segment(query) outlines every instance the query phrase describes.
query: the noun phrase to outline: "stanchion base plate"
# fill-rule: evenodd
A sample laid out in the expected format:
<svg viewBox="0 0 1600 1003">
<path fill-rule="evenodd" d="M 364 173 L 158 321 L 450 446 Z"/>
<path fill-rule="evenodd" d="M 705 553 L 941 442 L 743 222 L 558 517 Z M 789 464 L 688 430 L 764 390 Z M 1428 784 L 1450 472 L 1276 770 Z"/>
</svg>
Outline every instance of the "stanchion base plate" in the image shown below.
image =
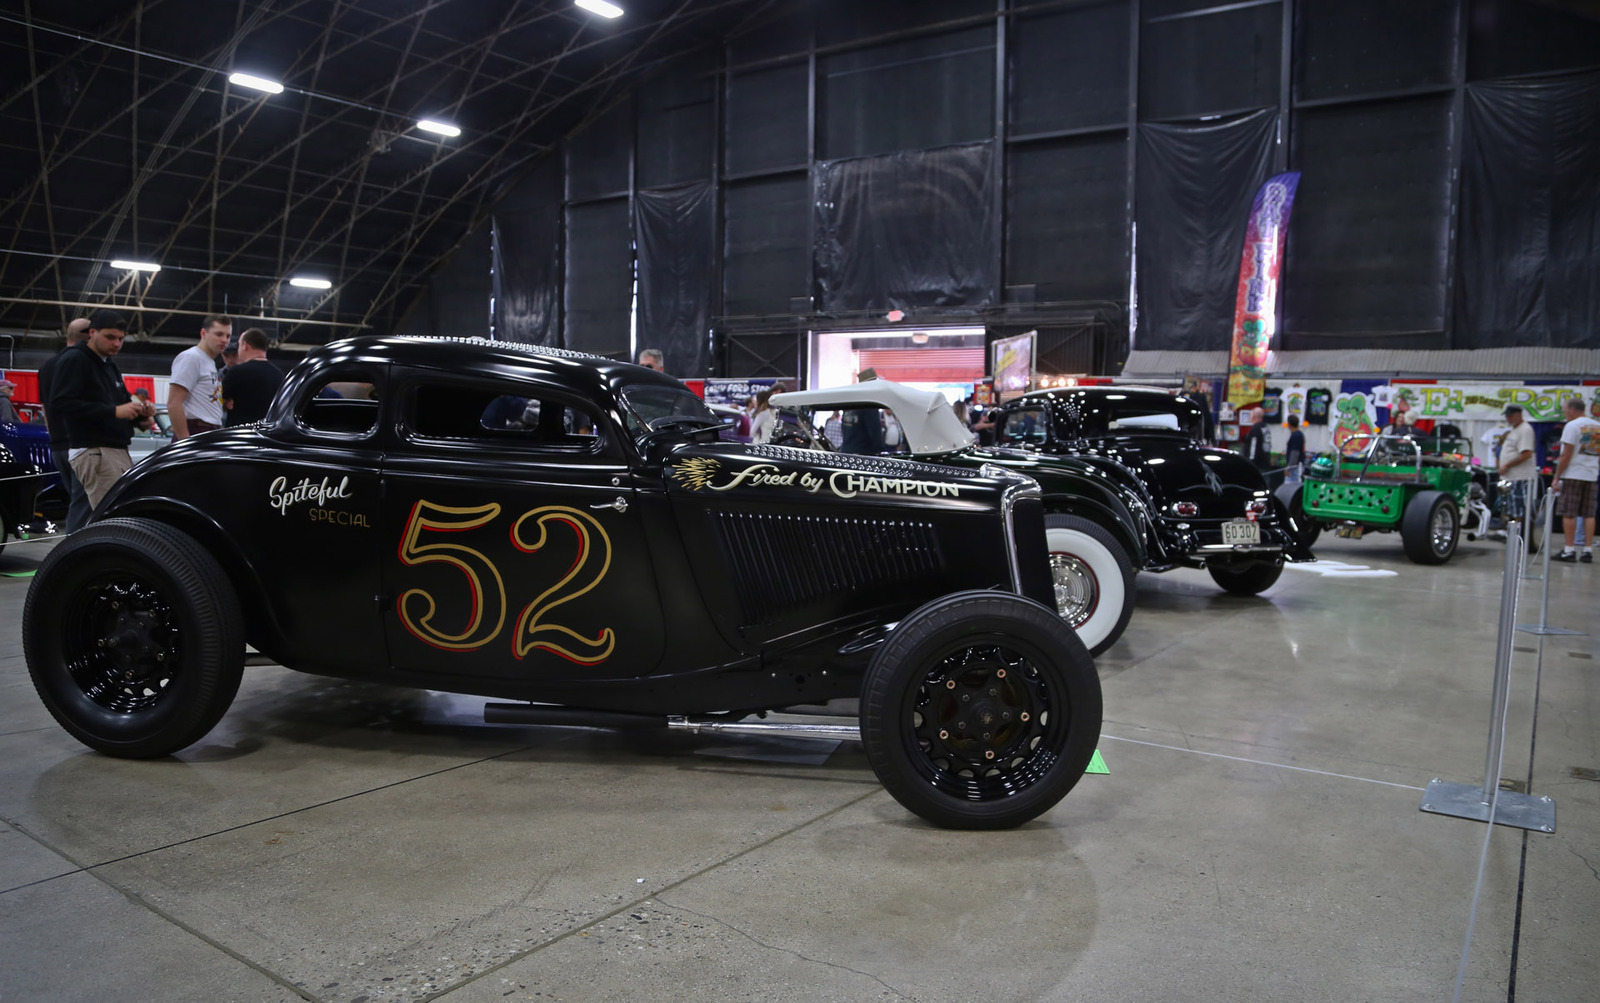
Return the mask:
<svg viewBox="0 0 1600 1003">
<path fill-rule="evenodd" d="M 1584 632 L 1555 627 L 1532 624 L 1520 624 L 1515 627 L 1517 631 L 1539 636 L 1589 636 Z"/>
<path fill-rule="evenodd" d="M 1482 788 L 1471 784 L 1447 782 L 1436 778 L 1429 783 L 1420 807 L 1421 811 L 1480 821 L 1489 821 L 1490 805 L 1485 802 Z M 1501 790 L 1498 794 L 1493 824 L 1551 833 L 1555 831 L 1555 802 L 1550 797 L 1525 794 Z"/>
</svg>

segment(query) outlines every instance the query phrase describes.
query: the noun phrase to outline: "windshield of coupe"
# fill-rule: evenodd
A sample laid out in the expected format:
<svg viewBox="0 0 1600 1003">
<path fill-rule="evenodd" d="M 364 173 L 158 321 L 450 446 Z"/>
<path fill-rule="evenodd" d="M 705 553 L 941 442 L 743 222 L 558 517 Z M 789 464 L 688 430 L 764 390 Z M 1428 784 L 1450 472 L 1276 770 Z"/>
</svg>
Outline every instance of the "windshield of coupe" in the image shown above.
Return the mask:
<svg viewBox="0 0 1600 1003">
<path fill-rule="evenodd" d="M 637 438 L 647 433 L 679 426 L 687 431 L 697 428 L 718 427 L 723 423 L 701 399 L 685 388 L 660 385 L 636 385 L 623 388 L 620 395 L 624 404 L 624 418 L 630 433 Z"/>
<path fill-rule="evenodd" d="M 1205 415 L 1192 401 L 1180 397 L 1133 395 L 1107 395 L 1094 403 L 1098 412 L 1084 415 L 1085 433 L 1089 435 L 1120 432 L 1127 434 L 1173 434 L 1195 439 L 1205 438 Z"/>
</svg>

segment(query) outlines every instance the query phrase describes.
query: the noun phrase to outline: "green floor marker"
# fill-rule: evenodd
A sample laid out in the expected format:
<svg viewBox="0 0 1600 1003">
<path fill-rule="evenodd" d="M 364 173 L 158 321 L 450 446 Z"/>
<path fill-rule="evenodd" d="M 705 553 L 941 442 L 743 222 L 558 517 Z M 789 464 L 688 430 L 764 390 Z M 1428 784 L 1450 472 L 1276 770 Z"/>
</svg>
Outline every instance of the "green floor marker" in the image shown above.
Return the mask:
<svg viewBox="0 0 1600 1003">
<path fill-rule="evenodd" d="M 15 578 L 26 578 L 33 577 L 36 573 L 35 569 L 23 572 L 11 572 L 3 573 L 4 577 Z"/>
<path fill-rule="evenodd" d="M 1109 775 L 1110 772 L 1103 759 L 1098 748 L 1094 753 L 1088 766 L 1084 773 L 1095 774 L 1102 774 Z"/>
</svg>

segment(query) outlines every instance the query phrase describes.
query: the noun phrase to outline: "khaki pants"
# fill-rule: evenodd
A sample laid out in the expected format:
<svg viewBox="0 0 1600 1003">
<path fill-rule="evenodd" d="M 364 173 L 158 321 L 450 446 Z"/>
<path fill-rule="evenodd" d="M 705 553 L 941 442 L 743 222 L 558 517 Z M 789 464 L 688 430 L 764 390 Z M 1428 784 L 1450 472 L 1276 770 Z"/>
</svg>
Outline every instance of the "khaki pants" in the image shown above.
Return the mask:
<svg viewBox="0 0 1600 1003">
<path fill-rule="evenodd" d="M 106 447 L 89 447 L 69 461 L 73 471 L 82 485 L 92 508 L 96 508 L 114 483 L 131 468 L 132 462 L 128 448 Z"/>
</svg>

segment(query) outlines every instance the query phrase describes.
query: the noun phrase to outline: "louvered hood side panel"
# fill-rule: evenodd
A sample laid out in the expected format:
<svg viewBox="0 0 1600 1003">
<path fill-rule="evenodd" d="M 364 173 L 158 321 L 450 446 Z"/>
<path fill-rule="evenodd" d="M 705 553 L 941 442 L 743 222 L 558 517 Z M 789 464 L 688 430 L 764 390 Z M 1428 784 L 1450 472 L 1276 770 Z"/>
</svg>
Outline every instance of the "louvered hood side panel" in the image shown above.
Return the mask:
<svg viewBox="0 0 1600 1003">
<path fill-rule="evenodd" d="M 749 624 L 764 624 L 843 595 L 891 593 L 929 579 L 946 577 L 946 564 L 933 525 L 928 521 L 722 511 L 711 513 L 713 525 L 733 577 L 744 619 Z"/>
</svg>

